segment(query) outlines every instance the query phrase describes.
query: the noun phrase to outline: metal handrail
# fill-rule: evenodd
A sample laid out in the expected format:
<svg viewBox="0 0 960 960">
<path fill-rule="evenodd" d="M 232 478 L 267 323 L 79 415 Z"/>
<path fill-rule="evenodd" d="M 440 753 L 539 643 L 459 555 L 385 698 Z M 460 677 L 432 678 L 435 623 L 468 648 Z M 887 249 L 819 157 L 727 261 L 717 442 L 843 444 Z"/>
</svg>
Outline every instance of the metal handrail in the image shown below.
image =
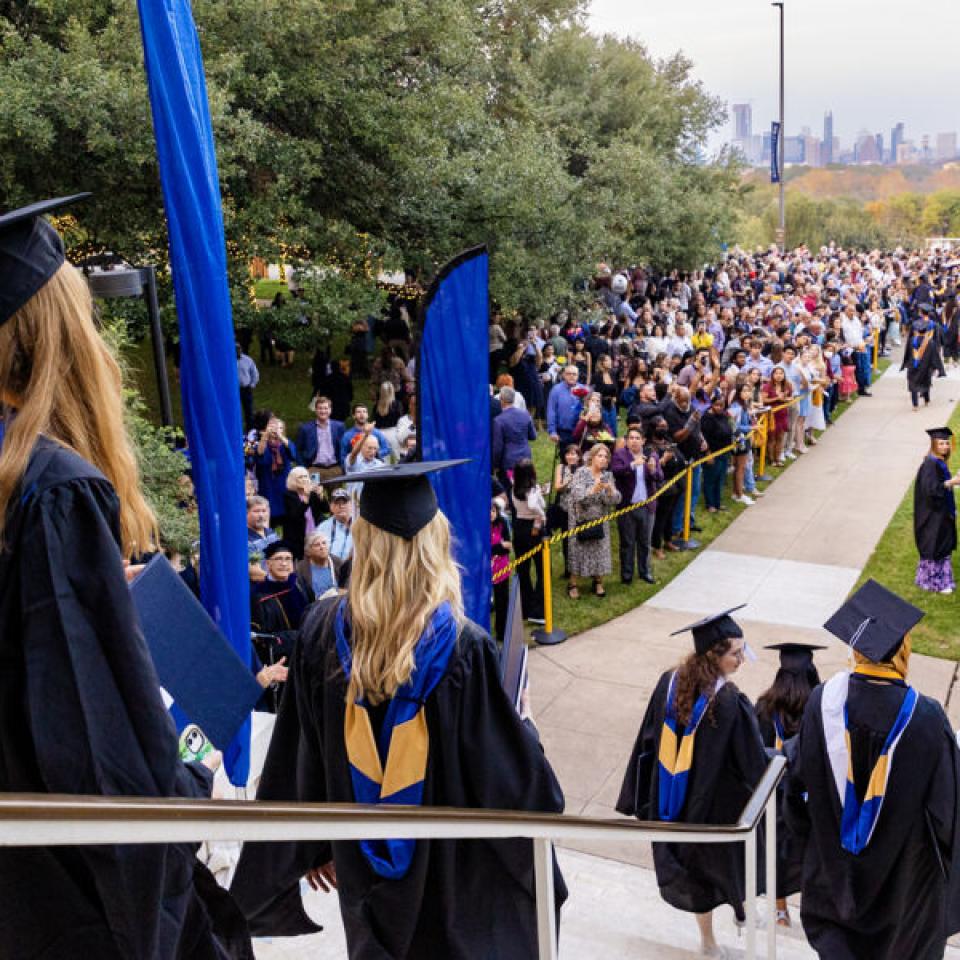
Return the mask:
<svg viewBox="0 0 960 960">
<path fill-rule="evenodd" d="M 386 839 L 400 835 L 411 839 L 489 839 L 524 838 L 533 839 L 541 960 L 556 960 L 553 900 L 552 840 L 625 840 L 661 842 L 714 843 L 745 842 L 747 889 L 747 957 L 755 957 L 756 831 L 765 810 L 767 815 L 767 894 L 770 904 L 767 957 L 775 958 L 774 896 L 775 892 L 775 791 L 785 772 L 786 760 L 774 756 L 735 824 L 724 825 L 618 820 L 529 812 L 450 808 L 373 806 L 335 804 L 30 794 L 0 794 L 0 847 L 189 842 L 228 840 L 259 841 Z"/>
</svg>

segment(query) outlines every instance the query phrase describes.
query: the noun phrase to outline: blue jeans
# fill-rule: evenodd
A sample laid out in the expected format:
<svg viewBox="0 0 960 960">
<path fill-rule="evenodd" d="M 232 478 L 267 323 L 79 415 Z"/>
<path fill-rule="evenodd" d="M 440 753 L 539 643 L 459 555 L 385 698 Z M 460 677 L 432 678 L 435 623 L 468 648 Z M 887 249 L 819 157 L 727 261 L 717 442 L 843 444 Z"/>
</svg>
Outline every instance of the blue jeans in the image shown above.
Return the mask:
<svg viewBox="0 0 960 960">
<path fill-rule="evenodd" d="M 856 369 L 856 378 L 859 390 L 866 390 L 871 384 L 871 352 L 868 350 L 861 352 L 857 351 L 854 354 Z"/>
<path fill-rule="evenodd" d="M 752 450 L 747 456 L 747 462 L 744 475 L 744 491 L 749 494 L 756 491 L 756 480 L 754 472 L 754 455 Z"/>
<path fill-rule="evenodd" d="M 719 509 L 721 505 L 722 494 L 729 464 L 729 454 L 725 454 L 716 458 L 703 466 L 703 495 L 706 505 L 715 509 Z"/>
<path fill-rule="evenodd" d="M 675 536 L 683 531 L 684 523 L 685 495 L 685 480 L 677 483 L 681 492 L 675 510 L 673 518 L 673 532 Z M 695 510 L 699 499 L 701 488 L 701 473 L 702 467 L 698 465 L 692 469 L 692 492 L 690 514 L 691 527 L 696 523 Z"/>
</svg>

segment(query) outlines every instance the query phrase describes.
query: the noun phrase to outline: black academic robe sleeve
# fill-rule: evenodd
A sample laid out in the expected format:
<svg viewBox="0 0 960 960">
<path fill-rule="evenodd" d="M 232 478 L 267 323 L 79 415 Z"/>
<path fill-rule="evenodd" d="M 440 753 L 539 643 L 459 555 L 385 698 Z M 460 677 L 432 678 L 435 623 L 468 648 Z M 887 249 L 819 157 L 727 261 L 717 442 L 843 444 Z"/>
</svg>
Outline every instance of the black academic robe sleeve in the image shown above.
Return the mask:
<svg viewBox="0 0 960 960">
<path fill-rule="evenodd" d="M 296 644 L 278 714 L 257 792 L 258 801 L 323 802 L 327 800 L 325 760 L 316 708 L 318 697 L 323 698 L 322 686 L 311 695 L 305 659 L 313 653 L 311 645 L 303 642 Z M 323 930 L 304 911 L 298 880 L 310 870 L 332 860 L 332 847 L 328 842 L 304 842 L 294 843 L 245 843 L 231 887 L 231 893 L 247 919 L 252 935 L 294 936 Z M 315 605 L 304 626 L 304 635 L 311 634 L 332 610 L 331 600 Z"/>
<path fill-rule="evenodd" d="M 656 819 L 656 814 L 650 810 L 651 785 L 654 766 L 657 761 L 658 747 L 662 724 L 659 706 L 665 702 L 670 676 L 669 672 L 662 675 L 654 692 L 649 701 L 628 763 L 616 808 L 622 814 L 643 820 Z"/>
<path fill-rule="evenodd" d="M 197 796 L 204 786 L 179 762 L 176 733 L 160 697 L 158 680 L 129 594 L 119 550 L 119 505 L 115 494 L 106 480 L 86 479 L 53 486 L 26 499 L 18 538 L 20 569 L 25 701 L 33 756 L 41 785 L 46 792 L 114 796 Z M 193 871 L 193 851 L 187 846 L 146 845 L 139 847 L 87 847 L 79 854 L 108 926 L 124 958 L 152 958 L 179 932 Z"/>
<path fill-rule="evenodd" d="M 945 488 L 943 478 L 933 457 L 927 456 L 917 472 L 914 489 L 914 529 L 916 546 L 921 559 L 941 560 L 950 555 L 957 546 L 956 520 L 950 509 L 950 501 L 955 495 L 952 489 Z"/>
</svg>

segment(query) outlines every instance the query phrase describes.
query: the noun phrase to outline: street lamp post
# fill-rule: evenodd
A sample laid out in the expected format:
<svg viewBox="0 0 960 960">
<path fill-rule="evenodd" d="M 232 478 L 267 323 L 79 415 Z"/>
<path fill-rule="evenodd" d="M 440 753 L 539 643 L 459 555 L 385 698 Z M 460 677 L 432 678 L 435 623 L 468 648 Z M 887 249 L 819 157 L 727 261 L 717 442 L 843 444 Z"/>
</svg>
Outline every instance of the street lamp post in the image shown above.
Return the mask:
<svg viewBox="0 0 960 960">
<path fill-rule="evenodd" d="M 780 133 L 778 147 L 779 184 L 779 215 L 778 244 L 782 252 L 786 251 L 785 222 L 785 193 L 784 172 L 785 142 L 786 138 L 784 120 L 784 2 L 774 2 L 770 5 L 779 8 L 779 113 Z"/>
<path fill-rule="evenodd" d="M 161 421 L 165 427 L 173 427 L 173 419 L 169 385 L 163 347 L 163 340 L 157 294 L 155 266 L 108 270 L 87 274 L 87 280 L 92 296 L 98 299 L 109 299 L 127 297 L 143 297 L 149 317 L 154 361 L 160 403 Z"/>
</svg>

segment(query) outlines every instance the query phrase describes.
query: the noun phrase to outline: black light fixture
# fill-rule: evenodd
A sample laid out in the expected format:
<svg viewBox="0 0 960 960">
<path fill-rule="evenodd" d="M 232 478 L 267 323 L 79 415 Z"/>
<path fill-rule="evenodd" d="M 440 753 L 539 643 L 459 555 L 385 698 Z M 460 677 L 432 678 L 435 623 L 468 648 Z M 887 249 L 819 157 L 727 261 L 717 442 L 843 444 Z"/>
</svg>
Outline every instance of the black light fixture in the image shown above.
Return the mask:
<svg viewBox="0 0 960 960">
<path fill-rule="evenodd" d="M 146 305 L 149 319 L 154 362 L 160 402 L 161 421 L 165 427 L 173 426 L 172 408 L 164 352 L 156 285 L 156 271 L 154 265 L 136 268 L 124 265 L 85 274 L 92 296 L 97 299 L 111 299 L 131 297 L 142 297 Z"/>
</svg>

